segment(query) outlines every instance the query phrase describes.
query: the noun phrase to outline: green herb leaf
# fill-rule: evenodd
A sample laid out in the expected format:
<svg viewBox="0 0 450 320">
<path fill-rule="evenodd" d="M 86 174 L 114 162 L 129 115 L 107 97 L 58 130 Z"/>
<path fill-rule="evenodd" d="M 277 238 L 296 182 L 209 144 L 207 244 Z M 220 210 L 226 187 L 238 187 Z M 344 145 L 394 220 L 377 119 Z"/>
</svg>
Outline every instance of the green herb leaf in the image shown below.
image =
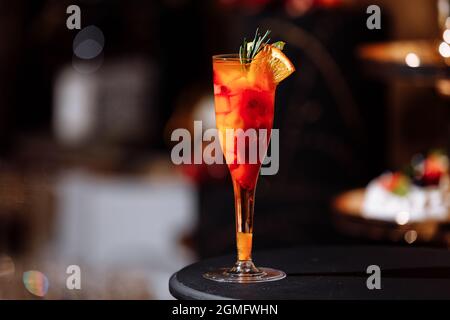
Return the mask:
<svg viewBox="0 0 450 320">
<path fill-rule="evenodd" d="M 271 45 L 277 48 L 282 51 L 283 50 L 286 43 L 282 41 L 278 41 L 274 43 Z"/>
<path fill-rule="evenodd" d="M 239 52 L 240 61 L 243 65 L 247 63 L 257 55 L 270 40 L 268 37 L 271 31 L 267 30 L 264 35 L 261 35 L 258 28 L 255 33 L 253 41 L 247 42 L 245 38 L 243 43 L 240 47 Z"/>
</svg>

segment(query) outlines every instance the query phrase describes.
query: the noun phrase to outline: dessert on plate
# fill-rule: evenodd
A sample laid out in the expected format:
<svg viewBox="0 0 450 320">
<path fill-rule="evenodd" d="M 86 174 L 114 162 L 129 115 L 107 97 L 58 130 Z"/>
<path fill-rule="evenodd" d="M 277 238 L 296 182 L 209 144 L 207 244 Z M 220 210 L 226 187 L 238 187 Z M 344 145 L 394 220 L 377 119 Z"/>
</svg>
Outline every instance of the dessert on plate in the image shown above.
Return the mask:
<svg viewBox="0 0 450 320">
<path fill-rule="evenodd" d="M 363 201 L 362 209 L 362 213 L 365 218 L 389 221 L 394 221 L 400 224 L 430 220 L 442 221 L 447 220 L 450 212 L 449 164 L 448 158 L 443 152 L 434 151 L 425 156 L 418 155 L 414 157 L 407 169 L 402 172 L 389 172 L 385 173 L 371 181 L 366 189 Z"/>
</svg>

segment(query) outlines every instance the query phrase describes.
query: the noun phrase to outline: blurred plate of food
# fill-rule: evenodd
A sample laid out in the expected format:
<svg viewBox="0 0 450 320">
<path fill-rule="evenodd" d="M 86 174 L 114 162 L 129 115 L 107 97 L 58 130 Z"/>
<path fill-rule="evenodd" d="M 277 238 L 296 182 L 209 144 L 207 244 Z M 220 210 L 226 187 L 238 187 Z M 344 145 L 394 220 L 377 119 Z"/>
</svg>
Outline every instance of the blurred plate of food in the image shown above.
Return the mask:
<svg viewBox="0 0 450 320">
<path fill-rule="evenodd" d="M 351 190 L 338 195 L 333 202 L 335 226 L 341 231 L 350 235 L 376 240 L 416 242 L 432 242 L 450 244 L 450 198 L 449 165 L 448 157 L 443 151 L 434 150 L 425 155 L 420 154 L 413 157 L 410 163 L 402 171 L 386 172 L 369 182 L 366 188 Z"/>
</svg>

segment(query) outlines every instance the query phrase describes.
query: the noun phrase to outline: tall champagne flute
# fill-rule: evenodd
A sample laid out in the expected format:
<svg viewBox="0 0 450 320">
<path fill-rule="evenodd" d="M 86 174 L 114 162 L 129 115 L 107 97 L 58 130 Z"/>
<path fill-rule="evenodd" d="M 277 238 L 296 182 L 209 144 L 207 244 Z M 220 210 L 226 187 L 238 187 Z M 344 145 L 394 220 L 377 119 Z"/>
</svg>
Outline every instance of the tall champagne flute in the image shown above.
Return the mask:
<svg viewBox="0 0 450 320">
<path fill-rule="evenodd" d="M 250 59 L 244 59 L 236 54 L 219 55 L 213 56 L 213 72 L 216 124 L 222 150 L 231 175 L 234 189 L 236 229 L 237 261 L 233 267 L 211 271 L 204 274 L 205 278 L 222 282 L 228 282 L 249 283 L 271 281 L 282 279 L 286 276 L 284 272 L 269 268 L 257 268 L 252 261 L 253 226 L 255 195 L 255 190 L 262 162 L 265 156 L 270 138 L 273 122 L 275 93 L 278 82 L 268 58 L 272 54 L 268 52 Z M 257 156 L 251 160 L 256 151 Z"/>
</svg>

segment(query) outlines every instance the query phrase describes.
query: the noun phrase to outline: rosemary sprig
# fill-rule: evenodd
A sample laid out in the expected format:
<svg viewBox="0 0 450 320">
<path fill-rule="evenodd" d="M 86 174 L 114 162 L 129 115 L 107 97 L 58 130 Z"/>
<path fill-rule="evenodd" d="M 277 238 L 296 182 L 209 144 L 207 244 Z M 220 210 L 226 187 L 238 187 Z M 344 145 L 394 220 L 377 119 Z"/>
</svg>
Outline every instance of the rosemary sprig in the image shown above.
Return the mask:
<svg viewBox="0 0 450 320">
<path fill-rule="evenodd" d="M 267 30 L 264 35 L 261 35 L 258 28 L 255 33 L 253 41 L 247 42 L 248 41 L 244 38 L 243 44 L 240 47 L 239 52 L 239 56 L 241 64 L 245 64 L 256 56 L 270 40 L 268 37 L 271 31 Z"/>
</svg>

